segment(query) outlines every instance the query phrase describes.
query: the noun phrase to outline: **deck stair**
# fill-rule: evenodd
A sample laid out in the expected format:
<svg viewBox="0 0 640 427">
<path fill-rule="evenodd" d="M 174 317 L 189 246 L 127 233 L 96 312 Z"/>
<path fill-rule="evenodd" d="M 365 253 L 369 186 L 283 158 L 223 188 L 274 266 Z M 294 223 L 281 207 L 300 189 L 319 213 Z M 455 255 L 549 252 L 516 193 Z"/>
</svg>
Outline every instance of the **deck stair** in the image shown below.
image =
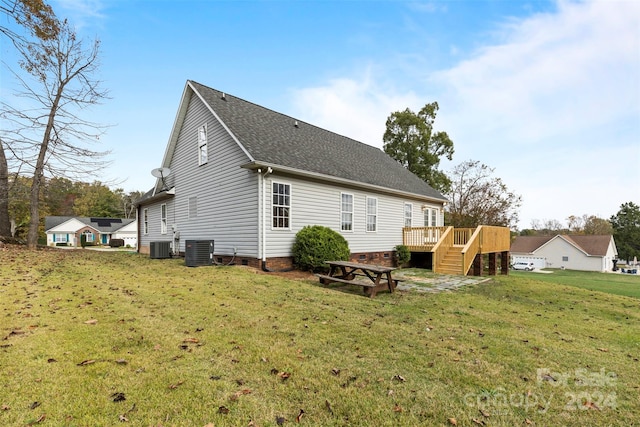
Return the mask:
<svg viewBox="0 0 640 427">
<path fill-rule="evenodd" d="M 500 260 L 500 274 L 508 274 L 509 265 L 510 231 L 507 227 L 480 225 L 473 228 L 456 228 L 452 226 L 440 227 L 403 227 L 403 244 L 408 247 L 411 252 L 431 252 L 433 272 L 442 274 L 465 275 L 469 274 L 482 275 L 484 268 L 483 263 L 484 255 L 487 255 L 488 271 L 490 275 L 495 275 L 498 270 L 498 256 Z"/>
<path fill-rule="evenodd" d="M 439 271 L 439 273 L 443 274 L 462 275 L 462 260 L 461 251 L 463 247 L 458 245 L 449 247 L 442 261 Z"/>
</svg>

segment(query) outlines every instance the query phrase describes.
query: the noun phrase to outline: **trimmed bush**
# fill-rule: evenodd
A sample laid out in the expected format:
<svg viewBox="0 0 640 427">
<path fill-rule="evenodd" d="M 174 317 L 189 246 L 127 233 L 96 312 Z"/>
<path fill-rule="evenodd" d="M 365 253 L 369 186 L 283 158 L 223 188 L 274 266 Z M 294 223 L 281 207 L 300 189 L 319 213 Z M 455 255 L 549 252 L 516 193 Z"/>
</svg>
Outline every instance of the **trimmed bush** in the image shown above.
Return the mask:
<svg viewBox="0 0 640 427">
<path fill-rule="evenodd" d="M 329 269 L 324 261 L 335 260 L 349 260 L 350 252 L 347 242 L 341 234 L 327 227 L 317 225 L 312 226 L 306 226 L 296 234 L 296 238 L 292 250 L 294 259 L 294 263 L 300 270 L 320 271 Z"/>
<path fill-rule="evenodd" d="M 394 258 L 398 267 L 401 267 L 410 262 L 411 257 L 411 253 L 408 247 L 404 245 L 397 245 L 394 249 L 395 251 Z"/>
<path fill-rule="evenodd" d="M 112 238 L 109 242 L 109 246 L 115 248 L 124 246 L 124 239 Z"/>
</svg>

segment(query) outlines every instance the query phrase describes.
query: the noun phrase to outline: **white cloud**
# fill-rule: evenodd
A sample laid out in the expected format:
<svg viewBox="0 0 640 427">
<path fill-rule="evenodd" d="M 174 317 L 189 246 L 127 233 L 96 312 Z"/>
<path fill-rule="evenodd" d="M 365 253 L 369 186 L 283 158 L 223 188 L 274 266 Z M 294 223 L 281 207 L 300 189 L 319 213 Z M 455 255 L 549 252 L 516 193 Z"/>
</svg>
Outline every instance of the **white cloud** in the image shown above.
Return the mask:
<svg viewBox="0 0 640 427">
<path fill-rule="evenodd" d="M 420 106 L 419 96 L 411 92 L 400 94 L 391 88 L 375 81 L 370 70 L 366 70 L 360 79 L 344 78 L 330 80 L 327 85 L 315 87 L 299 89 L 292 91 L 292 100 L 295 111 L 295 115 L 313 124 L 354 139 L 381 148 L 386 119 L 392 112 L 405 109 L 409 106 Z"/>
<path fill-rule="evenodd" d="M 639 113 L 640 67 L 640 39 L 638 31 L 640 23 L 640 3 L 626 2 L 589 2 L 585 3 L 560 3 L 558 13 L 535 15 L 527 19 L 508 22 L 503 28 L 503 44 L 485 47 L 474 56 L 453 68 L 433 75 L 434 80 L 447 89 L 458 107 L 455 114 L 466 117 L 468 125 L 475 129 L 490 132 L 502 131 L 507 142 L 518 144 L 539 143 L 542 139 L 572 133 L 577 129 L 606 124 L 621 118 L 628 118 Z"/>
<path fill-rule="evenodd" d="M 480 49 L 453 67 L 427 76 L 431 88 L 437 88 L 439 93 L 425 93 L 423 80 L 407 84 L 408 75 L 387 75 L 376 66 L 377 74 L 366 71 L 361 78 L 348 77 L 331 80 L 326 84 L 293 92 L 298 113 L 311 122 L 370 144 L 380 146 L 385 121 L 390 112 L 407 108 L 418 109 L 427 102 L 437 100 L 441 106 L 436 127 L 449 133 L 456 147 L 454 164 L 472 158 L 493 167 L 510 189 L 524 197 L 520 226 L 526 228 L 534 218 L 554 218 L 562 221 L 570 215 L 594 214 L 607 217 L 615 213 L 623 202 L 640 199 L 640 175 L 637 170 L 640 160 L 640 3 L 629 1 L 602 2 L 578 2 L 560 1 L 554 13 L 539 13 L 526 18 L 509 20 L 496 29 L 500 42 Z M 413 91 L 395 92 L 394 87 L 416 87 Z M 428 57 L 428 52 L 416 52 L 421 56 Z M 624 192 L 616 192 L 616 188 L 627 188 Z"/>
<path fill-rule="evenodd" d="M 103 12 L 105 7 L 101 0 L 55 0 L 52 4 L 55 14 L 61 19 L 69 19 L 69 21 L 78 31 L 93 27 L 106 18 Z"/>
</svg>

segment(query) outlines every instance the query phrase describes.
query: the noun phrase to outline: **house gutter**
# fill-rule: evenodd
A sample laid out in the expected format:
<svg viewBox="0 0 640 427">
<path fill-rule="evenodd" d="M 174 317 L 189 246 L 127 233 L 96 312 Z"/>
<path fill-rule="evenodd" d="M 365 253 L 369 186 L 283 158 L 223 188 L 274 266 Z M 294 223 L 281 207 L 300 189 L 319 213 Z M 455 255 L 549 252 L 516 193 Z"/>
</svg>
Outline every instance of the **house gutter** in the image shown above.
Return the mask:
<svg viewBox="0 0 640 427">
<path fill-rule="evenodd" d="M 319 173 L 306 171 L 299 169 L 278 165 L 270 163 L 253 161 L 240 166 L 246 169 L 259 171 L 269 168 L 276 169 L 281 173 L 324 181 L 325 182 L 364 189 L 392 195 L 412 198 L 430 202 L 445 203 L 449 201 L 445 198 L 432 197 L 421 194 L 398 190 L 377 185 L 364 183 L 347 179 Z"/>
</svg>

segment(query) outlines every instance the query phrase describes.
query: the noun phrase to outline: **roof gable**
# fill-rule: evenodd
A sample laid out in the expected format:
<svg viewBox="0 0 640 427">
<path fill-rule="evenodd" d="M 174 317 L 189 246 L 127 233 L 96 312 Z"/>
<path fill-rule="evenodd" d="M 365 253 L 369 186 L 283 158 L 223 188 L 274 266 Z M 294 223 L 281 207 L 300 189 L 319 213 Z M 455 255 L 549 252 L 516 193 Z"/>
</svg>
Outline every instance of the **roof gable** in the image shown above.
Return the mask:
<svg viewBox="0 0 640 427">
<path fill-rule="evenodd" d="M 517 236 L 511 246 L 510 252 L 515 253 L 534 253 L 553 240 L 561 240 L 590 256 L 606 256 L 613 239 L 612 235 L 557 235 L 553 236 Z"/>
<path fill-rule="evenodd" d="M 274 166 L 280 166 L 293 173 L 298 171 L 320 177 L 335 178 L 351 182 L 408 193 L 440 201 L 446 201 L 445 197 L 381 150 L 377 148 L 304 122 L 192 81 L 188 81 L 182 99 L 163 162 L 163 166 L 169 167 L 179 132 L 186 113 L 186 106 L 193 95 L 198 96 L 246 154 L 249 162 Z"/>
<path fill-rule="evenodd" d="M 47 232 L 60 231 L 72 231 L 74 232 L 81 228 L 88 226 L 102 233 L 112 233 L 130 224 L 135 222 L 135 219 L 117 218 L 89 217 L 52 216 L 47 216 L 45 219 L 45 229 Z"/>
<path fill-rule="evenodd" d="M 52 233 L 59 232 L 70 232 L 74 233 L 78 230 L 87 226 L 87 224 L 77 218 L 73 217 L 46 217 L 46 219 L 53 218 L 57 218 L 57 220 L 51 220 L 49 223 L 49 227 L 45 228 L 46 232 Z M 45 226 L 47 222 L 45 219 Z"/>
<path fill-rule="evenodd" d="M 571 235 L 566 237 L 571 240 L 586 253 L 593 256 L 605 256 L 607 253 L 613 238 L 611 235 Z"/>
</svg>

